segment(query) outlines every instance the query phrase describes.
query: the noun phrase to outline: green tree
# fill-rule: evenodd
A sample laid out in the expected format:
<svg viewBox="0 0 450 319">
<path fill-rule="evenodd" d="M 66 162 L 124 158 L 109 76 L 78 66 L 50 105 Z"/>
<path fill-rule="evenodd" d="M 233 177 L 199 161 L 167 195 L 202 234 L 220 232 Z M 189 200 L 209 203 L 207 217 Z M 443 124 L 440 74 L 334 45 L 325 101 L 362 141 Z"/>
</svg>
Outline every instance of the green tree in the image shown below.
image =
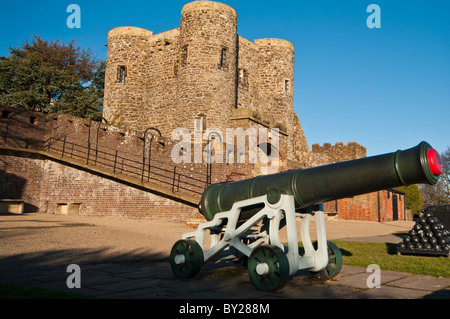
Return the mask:
<svg viewBox="0 0 450 319">
<path fill-rule="evenodd" d="M 422 199 L 423 199 L 424 207 L 431 205 L 446 205 L 450 204 L 450 147 L 447 147 L 446 151 L 440 154 L 442 161 L 442 173 L 437 184 L 433 186 L 425 184 L 421 185 Z"/>
<path fill-rule="evenodd" d="M 397 189 L 405 193 L 405 208 L 411 210 L 413 214 L 419 214 L 422 207 L 422 202 L 421 193 L 419 187 L 415 184 L 411 184 L 413 185 L 397 187 Z"/>
<path fill-rule="evenodd" d="M 34 36 L 29 44 L 28 41 L 18 48 L 9 48 L 10 55 L 6 57 L 0 57 L 0 103 L 15 107 L 38 111 L 66 113 L 77 116 L 99 118 L 102 114 L 105 62 L 96 60 L 90 50 L 84 50 L 76 44 L 75 40 L 67 45 L 58 40 L 54 41 L 45 40 L 38 36 Z"/>
</svg>

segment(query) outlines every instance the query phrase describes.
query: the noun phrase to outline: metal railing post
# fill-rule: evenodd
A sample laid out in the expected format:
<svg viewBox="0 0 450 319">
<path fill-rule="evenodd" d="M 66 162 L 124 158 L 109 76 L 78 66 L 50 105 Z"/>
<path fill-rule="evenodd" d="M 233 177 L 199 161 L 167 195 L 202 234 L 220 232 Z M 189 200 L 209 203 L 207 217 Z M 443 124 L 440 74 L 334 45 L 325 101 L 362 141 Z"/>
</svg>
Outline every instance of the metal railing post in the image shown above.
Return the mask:
<svg viewBox="0 0 450 319">
<path fill-rule="evenodd" d="M 9 123 L 10 123 L 8 120 L 6 127 L 6 129 L 4 137 L 4 143 L 6 146 L 7 142 L 8 135 L 9 129 Z"/>
<path fill-rule="evenodd" d="M 145 167 L 145 156 L 143 156 L 143 163 L 142 168 L 141 179 L 141 183 L 143 183 L 143 179 Z"/>
<path fill-rule="evenodd" d="M 172 185 L 172 192 L 174 192 L 175 183 L 176 177 L 176 166 L 174 166 L 173 182 Z"/>
<path fill-rule="evenodd" d="M 117 160 L 118 150 L 116 150 L 115 153 L 114 165 L 113 172 L 115 175 L 116 171 L 116 164 Z"/>
<path fill-rule="evenodd" d="M 66 137 L 68 136 L 64 136 L 63 147 L 61 157 L 62 159 L 64 156 L 66 142 Z"/>
<path fill-rule="evenodd" d="M 143 162 L 142 169 L 141 182 L 143 182 L 144 173 L 145 167 L 145 153 L 146 139 L 146 135 L 149 129 L 150 130 L 154 130 L 158 132 L 161 137 L 162 137 L 162 135 L 160 131 L 156 128 L 152 127 L 150 127 L 146 129 L 143 136 L 143 152 L 142 150 Z M 150 142 L 149 153 L 149 172 L 148 176 L 150 176 L 151 149 L 153 138 L 154 137 L 153 134 Z"/>
<path fill-rule="evenodd" d="M 107 125 L 109 125 L 107 120 L 103 117 L 101 117 L 102 121 L 98 124 L 97 131 L 96 141 L 95 158 L 95 165 L 97 165 L 98 149 L 98 140 L 99 130 L 101 126 L 103 120 L 105 121 Z"/>
<path fill-rule="evenodd" d="M 86 165 L 88 165 L 90 152 L 90 137 L 91 125 L 92 119 L 89 120 L 89 125 L 88 140 L 88 149 L 87 154 Z"/>
<path fill-rule="evenodd" d="M 213 131 L 211 131 L 208 136 L 207 143 L 207 151 L 206 180 L 206 187 L 210 185 L 211 185 L 212 178 L 211 180 L 212 170 L 212 152 L 214 148 L 214 139 L 210 145 L 210 139 L 212 134 L 214 134 L 218 136 L 220 140 L 220 143 L 223 143 L 222 140 L 220 133 Z"/>
</svg>

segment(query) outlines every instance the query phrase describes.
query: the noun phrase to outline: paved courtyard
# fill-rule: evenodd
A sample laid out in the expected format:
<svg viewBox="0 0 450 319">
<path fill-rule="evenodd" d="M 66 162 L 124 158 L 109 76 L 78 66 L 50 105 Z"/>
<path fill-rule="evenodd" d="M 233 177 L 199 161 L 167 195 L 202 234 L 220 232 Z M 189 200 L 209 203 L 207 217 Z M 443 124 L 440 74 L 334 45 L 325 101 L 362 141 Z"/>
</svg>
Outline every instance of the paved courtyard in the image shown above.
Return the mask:
<svg viewBox="0 0 450 319">
<path fill-rule="evenodd" d="M 334 280 L 322 282 L 310 276 L 307 271 L 300 271 L 279 291 L 268 293 L 255 290 L 249 281 L 246 269 L 242 266 L 231 263 L 205 264 L 199 274 L 194 279 L 182 280 L 174 276 L 167 260 L 173 243 L 179 239 L 184 232 L 191 231 L 184 223 L 139 220 L 105 217 L 67 216 L 47 214 L 0 215 L 0 236 L 2 244 L 0 255 L 0 281 L 25 286 L 32 286 L 81 293 L 99 298 L 130 299 L 224 299 L 236 300 L 293 299 L 382 299 L 449 298 L 450 278 L 444 278 L 381 270 L 381 288 L 368 288 L 367 280 L 370 275 L 365 268 L 344 265 L 342 271 Z M 327 232 L 329 240 L 356 237 L 360 240 L 399 242 L 398 232 L 411 229 L 413 222 L 378 223 L 343 221 L 327 221 Z M 77 264 L 81 271 L 81 288 L 68 289 L 66 281 L 70 274 L 66 268 L 71 264 Z"/>
</svg>

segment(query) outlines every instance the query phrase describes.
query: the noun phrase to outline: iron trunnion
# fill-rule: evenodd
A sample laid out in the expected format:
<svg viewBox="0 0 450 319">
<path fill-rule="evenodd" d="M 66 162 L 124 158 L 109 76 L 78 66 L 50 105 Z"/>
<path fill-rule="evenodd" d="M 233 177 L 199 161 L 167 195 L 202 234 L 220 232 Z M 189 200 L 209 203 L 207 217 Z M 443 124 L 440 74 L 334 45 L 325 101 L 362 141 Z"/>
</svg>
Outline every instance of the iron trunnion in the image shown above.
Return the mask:
<svg viewBox="0 0 450 319">
<path fill-rule="evenodd" d="M 305 269 L 315 276 L 325 280 L 333 278 L 340 272 L 342 265 L 342 255 L 338 247 L 326 239 L 325 219 L 321 204 L 325 202 L 400 186 L 421 183 L 436 185 L 442 170 L 442 162 L 438 153 L 426 142 L 422 142 L 415 147 L 386 154 L 305 169 L 287 171 L 272 175 L 260 176 L 242 181 L 213 184 L 204 190 L 198 209 L 207 221 L 199 225 L 196 231 L 185 233 L 180 240 L 175 243 L 170 254 L 171 269 L 178 278 L 193 278 L 200 270 L 203 264 L 211 260 L 240 259 L 246 262 L 250 280 L 256 289 L 264 291 L 273 291 L 281 288 L 298 270 Z M 309 230 L 310 220 L 315 215 L 317 241 L 312 242 Z M 280 230 L 286 226 L 287 246 L 280 241 Z M 303 250 L 299 249 L 297 222 L 300 218 L 300 234 Z"/>
</svg>

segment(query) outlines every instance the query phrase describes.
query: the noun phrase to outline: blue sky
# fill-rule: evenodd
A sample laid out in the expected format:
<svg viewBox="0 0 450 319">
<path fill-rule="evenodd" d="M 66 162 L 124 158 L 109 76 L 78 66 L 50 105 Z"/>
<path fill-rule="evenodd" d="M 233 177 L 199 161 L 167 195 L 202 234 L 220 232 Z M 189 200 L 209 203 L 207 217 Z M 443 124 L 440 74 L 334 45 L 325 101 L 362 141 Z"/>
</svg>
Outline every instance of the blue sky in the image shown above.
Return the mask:
<svg viewBox="0 0 450 319">
<path fill-rule="evenodd" d="M 411 147 L 423 140 L 427 141 L 441 153 L 450 146 L 450 10 L 450 0 L 421 1 L 343 0 L 281 0 L 277 1 L 255 0 L 222 0 L 235 8 L 238 14 L 238 34 L 250 40 L 265 38 L 279 38 L 291 41 L 296 49 L 295 84 L 295 110 L 299 117 L 310 147 L 314 143 L 329 143 L 355 141 L 366 147 L 369 156 Z M 158 33 L 179 27 L 181 8 L 190 1 L 172 0 L 157 1 L 115 0 L 86 1 L 82 0 L 22 1 L 0 0 L 0 56 L 8 56 L 8 47 L 16 47 L 35 34 L 47 39 L 59 39 L 68 42 L 75 38 L 83 48 L 91 48 L 99 59 L 106 59 L 107 34 L 110 29 L 120 26 L 138 26 Z M 69 14 L 65 11 L 70 4 L 78 4 L 81 9 L 81 29 L 69 29 L 65 22 Z M 367 28 L 366 19 L 371 13 L 365 11 L 370 4 L 377 4 L 381 11 L 381 28 Z"/>
</svg>

